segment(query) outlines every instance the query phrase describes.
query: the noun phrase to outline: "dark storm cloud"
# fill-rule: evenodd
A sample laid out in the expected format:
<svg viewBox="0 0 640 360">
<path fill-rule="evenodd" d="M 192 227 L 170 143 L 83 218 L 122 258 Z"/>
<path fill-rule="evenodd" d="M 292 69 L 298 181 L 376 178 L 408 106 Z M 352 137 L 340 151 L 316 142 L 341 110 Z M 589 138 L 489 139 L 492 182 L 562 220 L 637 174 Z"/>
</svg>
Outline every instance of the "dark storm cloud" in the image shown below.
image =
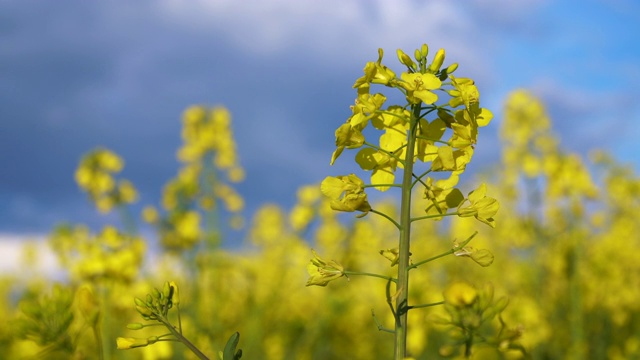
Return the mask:
<svg viewBox="0 0 640 360">
<path fill-rule="evenodd" d="M 232 111 L 243 163 L 248 167 L 248 175 L 257 180 L 251 185 L 241 185 L 241 190 L 251 203 L 265 201 L 271 197 L 290 195 L 291 188 L 315 178 L 307 169 L 292 173 L 291 155 L 300 153 L 295 148 L 307 141 L 318 144 L 317 128 L 327 127 L 327 138 L 331 140 L 334 121 L 314 123 L 313 117 L 322 109 L 323 103 L 336 97 L 321 90 L 329 79 L 305 68 L 306 59 L 296 54 L 268 57 L 240 53 L 230 45 L 223 32 L 189 28 L 169 20 L 157 13 L 151 2 L 90 3 L 79 1 L 61 1 L 54 3 L 41 2 L 37 7 L 27 2 L 1 3 L 0 11 L 5 19 L 0 34 L 3 45 L 0 54 L 0 107 L 2 111 L 2 128 L 0 146 L 0 168 L 9 170 L 1 173 L 0 190 L 3 199 L 0 226 L 4 231 L 44 230 L 61 220 L 99 222 L 98 217 L 86 202 L 73 182 L 73 173 L 81 154 L 98 145 L 107 146 L 126 158 L 124 175 L 138 185 L 144 203 L 156 203 L 162 186 L 176 171 L 175 150 L 179 145 L 180 115 L 186 106 L 193 103 L 224 104 Z M 296 118 L 298 130 L 305 132 L 293 139 L 283 117 Z M 309 163 L 317 162 L 317 154 L 308 153 Z M 291 176 L 277 175 L 284 172 Z"/>
<path fill-rule="evenodd" d="M 499 158 L 496 136 L 503 96 L 514 87 L 535 84 L 533 79 L 549 73 L 554 64 L 545 63 L 540 49 L 563 28 L 562 16 L 537 20 L 538 9 L 548 3 L 532 0 L 504 7 L 496 0 L 416 2 L 412 0 L 303 2 L 291 0 L 237 2 L 228 0 L 183 2 L 167 0 L 103 1 L 58 0 L 54 1 L 0 1 L 0 198 L 0 232 L 46 231 L 55 223 L 64 220 L 97 224 L 102 221 L 73 183 L 73 172 L 82 154 L 100 144 L 114 150 L 127 160 L 123 176 L 133 181 L 141 193 L 141 204 L 157 203 L 162 186 L 176 171 L 175 149 L 180 145 L 180 114 L 191 103 L 222 104 L 230 108 L 242 164 L 247 168 L 247 180 L 238 189 L 248 202 L 248 215 L 258 205 L 269 201 L 287 205 L 294 201 L 293 188 L 333 175 L 352 171 L 351 153 L 331 169 L 328 164 L 333 149 L 334 129 L 346 119 L 355 96 L 351 87 L 366 62 L 377 59 L 377 47 L 385 48 L 385 62 L 395 66 L 395 49 L 399 47 L 409 51 L 427 41 L 434 53 L 438 47 L 446 47 L 448 59 L 461 63 L 460 74 L 477 79 L 484 104 L 496 112 L 497 120 L 482 133 L 476 153 L 478 164 L 494 164 Z M 568 102 L 551 103 L 553 113 L 575 115 Z M 579 121 L 567 118 L 566 125 Z"/>
</svg>

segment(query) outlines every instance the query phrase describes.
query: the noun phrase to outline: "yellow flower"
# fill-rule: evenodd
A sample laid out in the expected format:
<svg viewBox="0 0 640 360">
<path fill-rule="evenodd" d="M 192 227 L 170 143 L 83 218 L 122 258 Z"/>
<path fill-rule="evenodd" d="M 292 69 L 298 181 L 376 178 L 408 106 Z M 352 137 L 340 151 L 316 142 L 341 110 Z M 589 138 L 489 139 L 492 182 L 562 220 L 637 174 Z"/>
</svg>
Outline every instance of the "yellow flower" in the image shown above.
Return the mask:
<svg viewBox="0 0 640 360">
<path fill-rule="evenodd" d="M 428 215 L 444 214 L 449 209 L 459 206 L 463 202 L 464 197 L 458 188 L 454 188 L 458 181 L 458 176 L 454 174 L 450 178 L 445 180 L 441 179 L 434 182 L 432 178 L 427 178 L 424 196 L 429 201 L 429 205 L 425 210 Z"/>
<path fill-rule="evenodd" d="M 121 203 L 132 203 L 136 201 L 138 196 L 135 188 L 131 182 L 127 180 L 121 180 L 118 185 L 118 196 Z"/>
<path fill-rule="evenodd" d="M 329 282 L 345 275 L 343 266 L 332 260 L 330 261 L 326 261 L 322 259 L 312 250 L 314 257 L 310 262 L 307 267 L 308 272 L 310 276 L 305 286 L 310 286 L 314 285 L 321 286 L 326 286 Z"/>
<path fill-rule="evenodd" d="M 455 282 L 447 287 L 443 293 L 444 299 L 446 303 L 452 305 L 456 307 L 462 307 L 467 306 L 473 304 L 478 297 L 478 293 L 476 289 L 472 286 L 465 282 Z"/>
<path fill-rule="evenodd" d="M 175 220 L 175 227 L 177 234 L 188 242 L 196 242 L 200 235 L 200 214 L 195 211 L 188 211 L 180 214 Z"/>
<path fill-rule="evenodd" d="M 486 267 L 492 264 L 494 260 L 494 256 L 489 250 L 485 249 L 476 249 L 472 247 L 468 246 L 458 250 L 454 252 L 454 255 L 459 256 L 466 257 L 470 258 L 478 264 L 484 267 Z"/>
<path fill-rule="evenodd" d="M 150 223 L 152 224 L 157 222 L 159 220 L 159 216 L 158 212 L 155 207 L 151 206 L 147 206 L 143 209 L 142 214 L 142 216 L 145 222 Z"/>
<path fill-rule="evenodd" d="M 365 65 L 364 72 L 364 76 L 356 80 L 352 88 L 358 88 L 363 86 L 367 86 L 371 83 L 378 84 L 387 85 L 396 78 L 395 73 L 384 65 L 381 64 L 382 59 L 384 54 L 383 49 L 379 48 L 378 51 L 379 57 L 376 62 L 369 62 Z"/>
<path fill-rule="evenodd" d="M 321 184 L 321 192 L 326 196 L 331 199 L 330 205 L 332 209 L 339 211 L 352 212 L 358 210 L 367 213 L 372 209 L 367 199 L 367 196 L 363 188 L 364 182 L 354 174 L 346 176 L 328 177 L 323 180 Z"/>
<path fill-rule="evenodd" d="M 415 104 L 422 102 L 426 104 L 433 104 L 438 100 L 438 96 L 429 90 L 438 89 L 442 83 L 434 74 L 408 73 L 406 72 L 401 75 L 402 82 L 398 84 L 407 91 L 407 99 L 410 103 Z"/>
<path fill-rule="evenodd" d="M 464 125 L 465 121 L 460 121 L 459 117 L 463 117 L 468 122 L 472 122 L 474 127 L 482 127 L 488 125 L 494 115 L 487 109 L 479 107 L 479 92 L 474 84 L 473 80 L 465 78 L 457 78 L 450 76 L 453 86 L 454 84 L 455 89 L 448 92 L 451 97 L 449 104 L 452 107 L 456 107 L 464 104 L 466 109 L 466 110 L 459 113 L 457 120 Z"/>
<path fill-rule="evenodd" d="M 397 248 L 391 248 L 393 249 L 380 250 L 379 253 L 384 257 L 390 261 L 391 261 L 391 265 L 392 267 L 398 264 L 399 258 L 399 249 Z"/>
<path fill-rule="evenodd" d="M 499 204 L 496 199 L 485 196 L 486 192 L 486 185 L 483 183 L 479 188 L 469 193 L 468 199 L 471 205 L 462 208 L 463 201 L 458 209 L 458 215 L 461 217 L 468 217 L 473 216 L 480 221 L 492 227 L 495 227 L 495 220 L 493 219 L 499 208 Z"/>
<path fill-rule="evenodd" d="M 343 151 L 346 148 L 356 148 L 360 147 L 364 143 L 365 139 L 360 130 L 359 127 L 354 127 L 348 122 L 339 127 L 335 132 L 336 140 L 335 142 L 337 147 L 332 156 L 330 164 L 333 165 L 335 161 Z"/>
</svg>

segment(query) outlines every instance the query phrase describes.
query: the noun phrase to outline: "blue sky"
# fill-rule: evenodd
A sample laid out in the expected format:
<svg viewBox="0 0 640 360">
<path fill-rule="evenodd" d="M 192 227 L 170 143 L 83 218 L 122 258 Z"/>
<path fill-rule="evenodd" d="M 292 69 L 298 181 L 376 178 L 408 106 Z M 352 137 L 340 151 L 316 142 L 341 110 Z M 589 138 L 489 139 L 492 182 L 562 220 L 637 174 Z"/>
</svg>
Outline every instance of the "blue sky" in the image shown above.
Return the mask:
<svg viewBox="0 0 640 360">
<path fill-rule="evenodd" d="M 219 0 L 156 0 L 91 2 L 79 0 L 38 1 L 0 0 L 0 238 L 7 240 L 47 233 L 57 222 L 68 221 L 96 226 L 111 219 L 99 216 L 73 182 L 73 172 L 82 154 L 98 145 L 109 147 L 127 160 L 123 176 L 133 181 L 141 192 L 141 204 L 157 204 L 163 184 L 176 173 L 175 151 L 180 144 L 180 114 L 189 104 L 225 104 L 234 116 L 233 124 L 247 180 L 238 188 L 248 201 L 247 217 L 259 205 L 271 201 L 288 207 L 294 200 L 294 188 L 319 181 L 326 176 L 350 172 L 354 164 L 346 156 L 332 169 L 328 163 L 334 147 L 334 130 L 347 118 L 355 95 L 351 87 L 366 62 L 376 60 L 378 46 L 386 50 L 386 63 L 399 70 L 394 50 L 401 48 L 410 54 L 425 41 L 431 49 L 446 48 L 447 63 L 460 62 L 457 75 L 474 78 L 481 92 L 483 105 L 493 110 L 497 117 L 481 136 L 474 160 L 478 171 L 499 161 L 497 134 L 503 100 L 510 91 L 524 86 L 545 100 L 556 130 L 566 150 L 586 155 L 589 149 L 606 148 L 622 161 L 639 167 L 640 99 L 640 4 L 633 0 L 596 1 L 490 0 L 383 1 Z"/>
</svg>

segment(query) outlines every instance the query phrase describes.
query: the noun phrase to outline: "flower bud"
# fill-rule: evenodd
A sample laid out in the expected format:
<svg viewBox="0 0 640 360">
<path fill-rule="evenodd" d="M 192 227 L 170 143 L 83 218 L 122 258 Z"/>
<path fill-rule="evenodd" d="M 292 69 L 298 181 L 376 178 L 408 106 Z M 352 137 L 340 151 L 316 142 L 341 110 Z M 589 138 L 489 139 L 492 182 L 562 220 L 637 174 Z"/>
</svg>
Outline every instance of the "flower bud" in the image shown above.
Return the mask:
<svg viewBox="0 0 640 360">
<path fill-rule="evenodd" d="M 172 289 L 172 303 L 178 306 L 180 302 L 179 296 L 179 292 L 177 284 L 175 282 L 171 281 L 170 283 L 169 281 L 170 286 Z"/>
<path fill-rule="evenodd" d="M 427 44 L 423 44 L 420 51 L 421 52 L 421 56 L 422 58 L 426 58 L 428 54 L 428 46 Z"/>
<path fill-rule="evenodd" d="M 429 67 L 429 72 L 433 73 L 437 73 L 442 65 L 444 61 L 445 57 L 445 50 L 443 49 L 439 49 L 434 57 L 433 61 Z"/>
<path fill-rule="evenodd" d="M 171 288 L 169 282 L 165 282 L 163 288 L 162 294 L 164 299 L 170 300 L 171 296 Z"/>
<path fill-rule="evenodd" d="M 131 330 L 139 330 L 143 328 L 144 326 L 143 324 L 139 323 L 131 323 L 127 325 L 127 328 Z"/>
<path fill-rule="evenodd" d="M 147 346 L 149 343 L 147 339 L 129 338 L 118 337 L 116 340 L 117 344 L 117 349 L 125 350 L 134 348 Z"/>
<path fill-rule="evenodd" d="M 153 315 L 153 313 L 149 308 L 141 306 L 136 306 L 136 310 L 142 315 L 145 316 L 149 316 Z"/>
<path fill-rule="evenodd" d="M 419 49 L 416 49 L 414 52 L 414 56 L 416 60 L 416 61 L 420 62 L 423 58 L 421 53 Z"/>
<path fill-rule="evenodd" d="M 406 66 L 411 69 L 415 69 L 416 66 L 412 59 L 405 53 L 400 49 L 397 49 L 397 55 L 400 62 Z"/>
<path fill-rule="evenodd" d="M 161 295 L 160 291 L 156 288 L 155 287 L 152 291 L 153 297 L 157 299 L 161 299 L 162 298 Z"/>
<path fill-rule="evenodd" d="M 458 63 L 454 63 L 447 67 L 446 72 L 448 74 L 450 74 L 457 70 L 458 66 Z"/>
</svg>

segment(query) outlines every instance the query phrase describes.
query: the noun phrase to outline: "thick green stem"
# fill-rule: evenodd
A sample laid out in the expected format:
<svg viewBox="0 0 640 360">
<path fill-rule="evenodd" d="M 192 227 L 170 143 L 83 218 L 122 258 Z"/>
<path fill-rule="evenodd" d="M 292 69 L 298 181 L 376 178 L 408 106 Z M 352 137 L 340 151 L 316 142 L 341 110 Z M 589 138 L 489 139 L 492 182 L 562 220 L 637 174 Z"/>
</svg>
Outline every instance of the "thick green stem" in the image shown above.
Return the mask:
<svg viewBox="0 0 640 360">
<path fill-rule="evenodd" d="M 403 360 L 406 356 L 407 322 L 408 291 L 409 281 L 409 267 L 411 223 L 411 202 L 413 174 L 413 163 L 417 125 L 419 121 L 420 105 L 413 105 L 407 143 L 402 185 L 401 210 L 399 248 L 398 275 L 396 304 L 395 339 L 395 343 L 394 360 Z"/>
</svg>

